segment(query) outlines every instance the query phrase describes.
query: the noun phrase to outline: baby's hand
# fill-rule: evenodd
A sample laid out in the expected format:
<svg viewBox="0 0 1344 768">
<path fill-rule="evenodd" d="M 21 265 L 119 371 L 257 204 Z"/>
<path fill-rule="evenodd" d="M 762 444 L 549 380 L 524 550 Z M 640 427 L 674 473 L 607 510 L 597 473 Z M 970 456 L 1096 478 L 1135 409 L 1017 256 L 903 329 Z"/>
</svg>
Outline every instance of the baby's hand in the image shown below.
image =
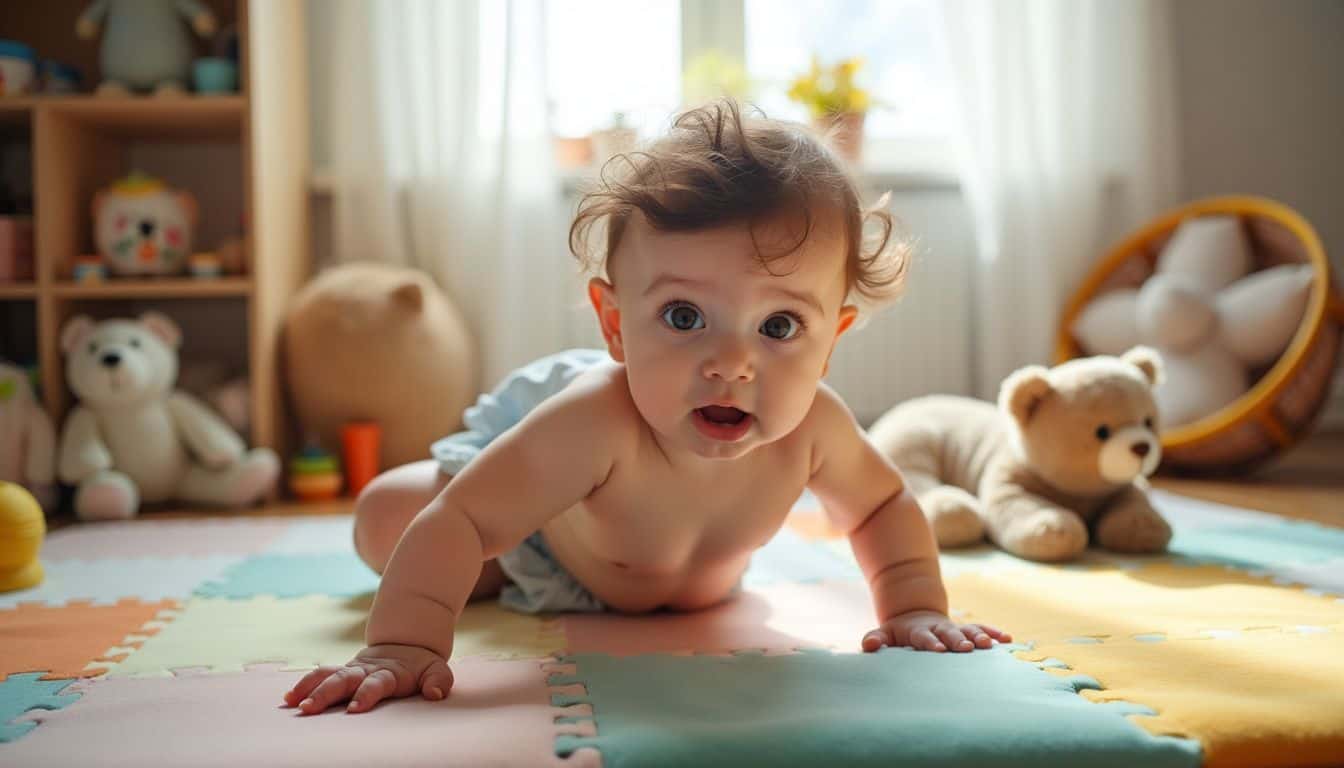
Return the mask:
<svg viewBox="0 0 1344 768">
<path fill-rule="evenodd" d="M 885 645 L 898 646 L 909 646 L 919 650 L 968 652 L 976 648 L 985 649 L 992 647 L 992 639 L 1007 642 L 1011 641 L 1011 635 L 987 625 L 975 624 L 958 625 L 942 614 L 932 611 L 912 611 L 889 619 L 878 628 L 867 633 L 862 640 L 862 649 L 866 652 L 876 651 Z"/>
<path fill-rule="evenodd" d="M 417 646 L 382 644 L 363 649 L 344 667 L 325 666 L 311 671 L 283 696 L 286 707 L 298 707 L 302 715 L 321 713 L 329 706 L 350 700 L 347 711 L 354 713 L 368 711 L 380 700 L 391 697 L 406 697 L 420 691 L 427 700 L 439 700 L 445 697 L 453 685 L 454 679 L 445 659 L 433 651 Z"/>
</svg>

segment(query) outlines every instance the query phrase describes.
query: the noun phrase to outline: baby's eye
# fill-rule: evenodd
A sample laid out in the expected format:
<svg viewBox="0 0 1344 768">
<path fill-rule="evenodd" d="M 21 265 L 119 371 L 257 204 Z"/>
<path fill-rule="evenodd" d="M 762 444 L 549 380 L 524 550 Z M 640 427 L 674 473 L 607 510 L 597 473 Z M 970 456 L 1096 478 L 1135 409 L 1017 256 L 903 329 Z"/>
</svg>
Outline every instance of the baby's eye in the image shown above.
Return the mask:
<svg viewBox="0 0 1344 768">
<path fill-rule="evenodd" d="M 805 326 L 801 318 L 791 313 L 779 313 L 769 317 L 761 326 L 761 332 L 772 339 L 781 340 L 788 340 L 800 334 Z"/>
<path fill-rule="evenodd" d="M 704 322 L 698 310 L 691 305 L 683 303 L 673 303 L 664 307 L 660 315 L 666 324 L 679 331 L 685 331 L 696 330 L 704 327 Z"/>
</svg>

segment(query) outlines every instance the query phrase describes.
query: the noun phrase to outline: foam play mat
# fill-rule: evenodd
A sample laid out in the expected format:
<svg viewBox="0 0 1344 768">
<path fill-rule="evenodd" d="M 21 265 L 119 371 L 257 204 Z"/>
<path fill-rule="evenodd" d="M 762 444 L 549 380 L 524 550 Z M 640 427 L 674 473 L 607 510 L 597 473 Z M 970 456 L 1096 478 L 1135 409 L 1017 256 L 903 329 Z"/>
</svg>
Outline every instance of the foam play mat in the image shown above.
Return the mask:
<svg viewBox="0 0 1344 768">
<path fill-rule="evenodd" d="M 0 594 L 0 766 L 301 766 L 314 765 L 727 766 L 760 765 L 1059 766 L 1340 765 L 1344 759 L 1344 531 L 1157 492 L 1154 499 L 1177 531 L 1169 555 L 1129 558 L 1095 551 L 1068 566 L 1031 564 L 985 546 L 941 555 L 954 618 L 993 624 L 1014 634 L 1014 643 L 967 654 L 938 654 L 890 648 L 862 655 L 859 640 L 874 625 L 868 593 L 845 540 L 830 530 L 811 496 L 800 499 L 787 526 L 754 558 L 740 597 L 714 609 L 688 614 L 524 616 L 485 602 L 468 606 L 455 642 L 456 687 L 445 701 L 397 700 L 356 716 L 337 708 L 314 718 L 280 707 L 282 693 L 315 664 L 342 664 L 363 645 L 364 621 L 378 580 L 353 554 L 349 516 L 151 520 L 71 526 L 51 533 L 41 553 L 47 579 L 34 589 Z"/>
</svg>

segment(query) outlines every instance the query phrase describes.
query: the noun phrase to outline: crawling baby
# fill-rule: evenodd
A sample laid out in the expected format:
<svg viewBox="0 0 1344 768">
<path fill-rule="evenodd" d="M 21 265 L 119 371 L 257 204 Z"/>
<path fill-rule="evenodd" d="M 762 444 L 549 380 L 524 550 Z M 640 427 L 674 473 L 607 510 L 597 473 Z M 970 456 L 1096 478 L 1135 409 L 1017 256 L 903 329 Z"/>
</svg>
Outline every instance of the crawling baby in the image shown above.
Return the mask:
<svg viewBox="0 0 1344 768">
<path fill-rule="evenodd" d="M 469 599 L 498 595 L 504 604 L 525 612 L 698 610 L 733 598 L 752 554 L 776 533 L 805 487 L 817 495 L 834 524 L 845 531 L 870 586 L 877 625 L 859 641 L 866 652 L 892 644 L 930 651 L 969 651 L 1012 639 L 994 627 L 950 621 L 933 536 L 898 470 L 871 446 L 847 406 L 822 380 L 837 340 L 857 319 L 861 302 L 876 307 L 902 287 L 906 256 L 883 202 L 868 210 L 843 164 L 802 126 L 742 114 L 733 102 L 718 102 L 680 115 L 666 136 L 607 167 L 602 187 L 584 197 L 571 230 L 571 247 L 580 260 L 602 272 L 587 287 L 607 349 L 563 351 L 515 371 L 464 415 L 469 429 L 436 443 L 431 460 L 393 469 L 373 481 L 356 504 L 356 548 L 382 578 L 367 625 L 366 647 L 344 666 L 316 668 L 285 694 L 285 703 L 308 715 L 347 701 L 347 712 L 366 712 L 384 698 L 415 695 L 438 700 L 450 692 L 454 627 Z"/>
</svg>

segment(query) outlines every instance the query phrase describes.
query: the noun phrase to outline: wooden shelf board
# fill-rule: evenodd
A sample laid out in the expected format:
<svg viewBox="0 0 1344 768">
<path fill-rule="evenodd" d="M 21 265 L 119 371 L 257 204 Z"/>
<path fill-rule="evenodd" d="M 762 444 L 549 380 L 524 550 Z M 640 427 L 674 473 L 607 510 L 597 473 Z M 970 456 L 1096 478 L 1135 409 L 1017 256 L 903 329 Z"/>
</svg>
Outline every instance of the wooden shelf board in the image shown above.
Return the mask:
<svg viewBox="0 0 1344 768">
<path fill-rule="evenodd" d="M 177 278 L 137 279 L 111 279 L 95 283 L 58 282 L 52 290 L 56 296 L 68 299 L 138 299 L 147 298 L 180 299 L 245 296 L 251 293 L 253 283 L 250 277 L 228 277 L 215 279 Z"/>
<path fill-rule="evenodd" d="M 242 95 L 236 95 L 206 96 L 187 95 L 176 97 L 137 96 L 119 97 L 73 96 L 46 98 L 34 101 L 35 105 L 118 138 L 143 140 L 208 139 L 241 142 L 246 101 Z"/>
<path fill-rule="evenodd" d="M 31 282 L 0 282 L 0 299 L 35 299 L 38 293 L 36 284 Z"/>
</svg>

